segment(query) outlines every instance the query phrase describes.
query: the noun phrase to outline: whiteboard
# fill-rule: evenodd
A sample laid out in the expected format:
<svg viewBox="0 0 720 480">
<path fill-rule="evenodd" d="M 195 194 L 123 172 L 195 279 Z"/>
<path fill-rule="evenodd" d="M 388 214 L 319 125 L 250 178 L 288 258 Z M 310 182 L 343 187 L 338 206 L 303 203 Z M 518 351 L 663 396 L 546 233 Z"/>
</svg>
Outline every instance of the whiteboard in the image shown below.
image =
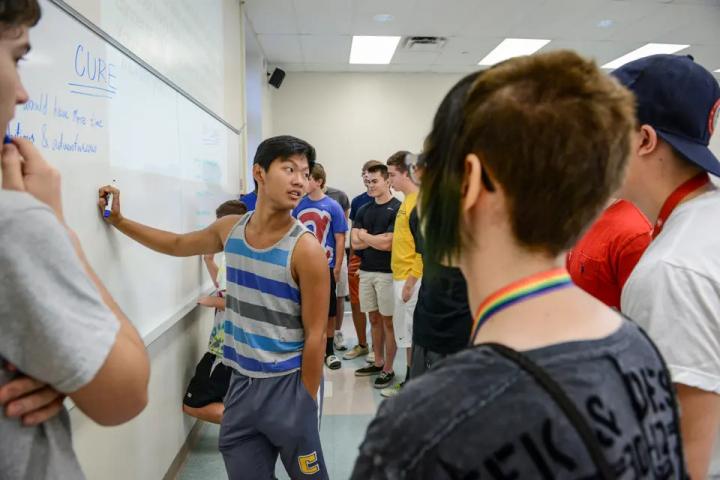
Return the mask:
<svg viewBox="0 0 720 480">
<path fill-rule="evenodd" d="M 241 21 L 240 4 L 239 0 L 65 0 L 65 2 L 120 43 L 235 127 L 240 128 L 243 117 L 238 105 L 242 103 L 243 90 L 237 86 L 242 83 L 242 55 L 238 53 L 241 43 L 239 26 Z"/>
<path fill-rule="evenodd" d="M 42 0 L 43 18 L 30 33 L 32 50 L 19 70 L 31 100 L 16 109 L 16 118 L 8 125 L 8 134 L 30 139 L 61 172 L 63 179 L 63 203 L 67 222 L 78 234 L 91 264 L 148 344 L 195 305 L 197 297 L 211 289 L 211 282 L 199 257 L 179 259 L 155 253 L 133 241 L 101 221 L 96 204 L 98 188 L 115 180 L 122 193 L 123 214 L 129 218 L 161 229 L 182 232 L 205 227 L 215 219 L 214 210 L 223 201 L 237 196 L 240 170 L 240 136 L 234 131 L 50 2 Z"/>
</svg>

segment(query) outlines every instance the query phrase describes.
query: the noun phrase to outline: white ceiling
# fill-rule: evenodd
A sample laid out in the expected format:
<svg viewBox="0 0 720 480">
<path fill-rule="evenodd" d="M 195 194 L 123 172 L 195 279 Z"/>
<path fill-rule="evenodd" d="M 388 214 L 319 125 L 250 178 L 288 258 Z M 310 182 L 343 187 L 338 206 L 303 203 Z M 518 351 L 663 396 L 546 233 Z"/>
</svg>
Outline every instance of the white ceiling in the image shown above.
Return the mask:
<svg viewBox="0 0 720 480">
<path fill-rule="evenodd" d="M 268 63 L 290 71 L 468 72 L 478 69 L 477 63 L 506 37 L 552 39 L 541 51 L 568 48 L 594 58 L 601 65 L 649 42 L 691 44 L 690 48 L 680 52 L 693 55 L 696 61 L 712 71 L 720 69 L 720 0 L 243 0 L 246 16 Z M 408 51 L 399 46 L 390 65 L 349 65 L 348 60 L 352 35 L 444 36 L 449 40 L 440 51 Z M 387 23 L 378 23 L 372 18 L 379 14 L 391 14 L 395 19 Z M 597 25 L 604 20 L 612 20 L 612 26 L 604 28 Z"/>
</svg>

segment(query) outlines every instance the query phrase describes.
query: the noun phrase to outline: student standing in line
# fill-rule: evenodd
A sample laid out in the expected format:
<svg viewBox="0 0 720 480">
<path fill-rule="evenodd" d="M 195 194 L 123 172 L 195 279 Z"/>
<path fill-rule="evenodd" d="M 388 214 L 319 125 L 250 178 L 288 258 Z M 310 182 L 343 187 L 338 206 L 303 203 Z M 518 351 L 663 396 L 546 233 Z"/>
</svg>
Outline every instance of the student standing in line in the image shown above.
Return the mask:
<svg viewBox="0 0 720 480">
<path fill-rule="evenodd" d="M 367 326 L 366 314 L 361 312 L 359 294 L 359 270 L 361 262 L 362 251 L 356 251 L 350 242 L 350 258 L 348 264 L 348 281 L 350 301 L 353 321 L 358 340 L 358 344 L 356 345 L 343 355 L 343 359 L 351 360 L 360 356 L 367 355 L 366 361 L 369 363 L 374 363 L 374 353 L 369 351 L 366 332 Z M 365 179 L 368 168 L 378 165 L 382 165 L 382 163 L 376 160 L 370 160 L 363 165 L 361 176 L 363 180 L 363 184 L 366 191 L 352 199 L 349 218 L 352 223 L 355 220 L 357 213 L 362 206 L 372 201 L 372 197 L 369 196 Z"/>
<path fill-rule="evenodd" d="M 621 297 L 622 311 L 648 331 L 667 360 L 678 395 L 682 413 L 681 426 L 691 478 L 720 478 L 720 296 L 720 192 L 710 181 L 709 174 L 720 175 L 720 162 L 707 147 L 720 117 L 720 86 L 712 74 L 688 56 L 654 55 L 627 64 L 612 73 L 636 95 L 639 127 L 635 129 L 627 179 L 619 195 L 636 204 L 654 224 L 653 240 L 627 281 Z"/>
<path fill-rule="evenodd" d="M 5 407 L 0 416 L 0 477 L 4 480 L 39 479 L 80 479 L 84 477 L 73 449 L 69 416 L 61 402 L 66 394 L 80 410 L 95 422 L 106 426 L 124 423 L 138 415 L 147 403 L 149 364 L 143 341 L 90 266 L 76 235 L 65 222 L 61 199 L 61 180 L 58 171 L 51 167 L 28 140 L 17 138 L 1 147 L 0 226 L 0 404 Z M 40 8 L 35 0 L 0 1 L 0 124 L 8 126 L 16 106 L 29 100 L 17 72 L 17 64 L 30 49 L 29 30 L 40 19 Z"/>
<path fill-rule="evenodd" d="M 567 255 L 567 268 L 575 284 L 607 305 L 619 310 L 622 288 L 651 241 L 652 226 L 644 215 L 631 202 L 615 198 Z"/>
<path fill-rule="evenodd" d="M 401 202 L 391 194 L 387 167 L 381 164 L 368 168 L 365 181 L 368 187 L 368 193 L 374 200 L 360 208 L 353 223 L 351 234 L 351 241 L 354 249 L 362 252 L 360 271 L 359 299 L 361 311 L 369 315 L 373 341 L 374 363 L 355 371 L 355 376 L 378 375 L 373 384 L 375 388 L 384 388 L 390 385 L 394 378 L 393 364 L 397 349 L 394 336 L 392 319 L 394 307 L 392 272 L 391 267 L 391 252 L 394 224 Z"/>
<path fill-rule="evenodd" d="M 109 185 L 99 190 L 99 208 L 105 208 L 107 194 L 113 193 L 112 213 L 107 221 L 120 231 L 147 247 L 164 254 L 182 256 L 225 252 L 227 267 L 226 317 L 223 363 L 234 369 L 226 397 L 219 444 L 230 479 L 272 479 L 278 454 L 292 479 L 328 479 L 320 442 L 318 419 L 323 360 L 330 286 L 325 252 L 315 238 L 291 214 L 303 196 L 315 158 L 315 149 L 306 142 L 290 135 L 268 138 L 260 144 L 254 158 L 253 176 L 258 185 L 258 199 L 255 210 L 242 216 L 229 215 L 218 220 L 205 229 L 185 234 L 170 233 L 134 222 L 121 214 L 119 190 Z"/>
<path fill-rule="evenodd" d="M 381 391 L 383 397 L 395 396 L 409 376 L 411 365 L 413 325 L 413 317 L 423 273 L 423 262 L 422 257 L 417 251 L 414 237 L 411 230 L 410 217 L 417 203 L 418 187 L 410 178 L 408 168 L 404 161 L 410 152 L 400 151 L 392 155 L 387 162 L 390 184 L 393 189 L 404 193 L 404 198 L 398 210 L 393 231 L 393 237 L 391 255 L 391 267 L 392 271 L 394 300 L 393 327 L 397 347 L 405 349 L 407 358 L 407 369 L 404 381 Z"/>
<path fill-rule="evenodd" d="M 342 262 L 344 255 L 345 237 L 348 227 L 342 207 L 334 200 L 324 194 L 323 190 L 326 180 L 326 173 L 321 164 L 317 163 L 312 168 L 305 196 L 294 210 L 292 215 L 314 234 L 326 253 L 329 268 L 330 284 L 330 303 L 328 311 L 327 334 L 325 358 L 325 365 L 329 368 L 334 370 L 341 368 L 341 362 L 334 352 L 333 348 L 337 310 L 336 285 L 341 274 Z"/>
<path fill-rule="evenodd" d="M 336 299 L 337 303 L 336 312 L 336 320 L 334 338 L 334 347 L 336 351 L 343 351 L 347 350 L 342 331 L 342 326 L 344 318 L 345 306 L 346 297 L 349 295 L 348 274 L 348 255 L 343 255 L 340 274 L 336 287 Z M 346 223 L 348 223 L 350 207 L 350 202 L 346 193 L 338 189 L 327 186 L 325 190 L 326 195 L 339 203 L 345 215 Z M 346 234 L 347 242 L 349 239 L 349 228 Z"/>
<path fill-rule="evenodd" d="M 476 324 L 469 348 L 449 358 L 405 386 L 397 396 L 382 403 L 362 445 L 352 478 L 365 480 L 403 478 L 442 480 L 464 478 L 601 478 L 686 478 L 676 402 L 666 366 L 655 346 L 638 326 L 574 285 L 564 267 L 565 254 L 622 183 L 635 125 L 633 96 L 591 62 L 567 50 L 514 58 L 458 82 L 442 101 L 433 124 L 433 141 L 426 153 L 419 204 L 425 243 L 425 259 L 459 264 L 466 278 Z"/>
<path fill-rule="evenodd" d="M 418 298 L 413 317 L 412 342 L 412 358 L 409 379 L 415 379 L 429 370 L 441 360 L 466 348 L 468 343 L 472 326 L 472 316 L 468 303 L 467 283 L 459 268 L 432 263 L 428 264 L 428 259 L 423 258 L 423 277 L 418 293 Z M 420 185 L 424 166 L 423 156 L 408 155 L 405 159 L 407 169 L 413 182 Z M 410 214 L 409 223 L 417 253 L 422 256 L 423 250 L 422 232 L 420 228 L 417 207 Z M 426 148 L 438 140 L 431 136 L 426 139 Z"/>
<path fill-rule="evenodd" d="M 249 193 L 241 195 L 239 201 L 243 202 L 247 206 L 248 211 L 252 211 L 256 209 L 257 195 L 257 185 L 255 189 Z"/>
<path fill-rule="evenodd" d="M 222 363 L 223 356 L 226 282 L 226 265 L 224 254 L 220 254 L 221 259 L 219 265 L 215 262 L 214 255 L 205 255 L 203 259 L 209 274 L 213 280 L 217 289 L 214 295 L 200 298 L 197 304 L 215 309 L 214 320 L 208 343 L 208 350 L 196 367 L 195 373 L 188 386 L 183 401 L 183 411 L 187 414 L 196 418 L 213 423 L 220 424 L 223 416 L 224 406 L 223 402 L 229 387 L 232 369 Z M 231 215 L 244 215 L 248 210 L 244 203 L 237 200 L 230 200 L 220 205 L 216 210 L 216 219 Z"/>
</svg>

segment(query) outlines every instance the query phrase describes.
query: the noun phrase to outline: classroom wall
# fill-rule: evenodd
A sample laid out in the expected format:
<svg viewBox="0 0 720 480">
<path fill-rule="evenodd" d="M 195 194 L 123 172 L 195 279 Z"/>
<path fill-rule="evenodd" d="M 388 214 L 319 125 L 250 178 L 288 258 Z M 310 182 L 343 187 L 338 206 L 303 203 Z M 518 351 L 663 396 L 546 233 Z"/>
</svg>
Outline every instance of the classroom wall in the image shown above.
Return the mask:
<svg viewBox="0 0 720 480">
<path fill-rule="evenodd" d="M 116 427 L 99 427 L 75 407 L 70 411 L 74 448 L 88 480 L 159 480 L 165 477 L 184 445 L 196 421 L 181 412 L 182 400 L 187 386 L 197 363 L 206 351 L 213 318 L 213 310 L 202 307 L 195 307 L 147 347 L 151 365 L 148 406 L 139 416 L 126 424 Z M 239 67 L 232 62 L 226 68 L 233 68 L 235 88 L 222 105 L 229 118 L 234 120 L 239 118 L 242 125 L 242 143 L 239 157 L 241 171 L 246 171 L 248 135 L 245 92 L 246 68 L 244 28 L 241 5 L 233 0 L 224 0 L 228 13 L 222 18 L 226 29 L 239 24 L 240 37 L 225 38 L 227 50 L 233 48 L 227 41 L 237 42 L 234 51 L 241 53 L 234 61 L 239 62 Z"/>
<path fill-rule="evenodd" d="M 197 362 L 207 350 L 208 337 L 212 324 L 212 309 L 197 307 L 148 347 L 151 369 L 148 406 L 140 415 L 128 423 L 117 427 L 100 427 L 75 408 L 71 410 L 74 446 L 84 472 L 89 480 L 159 480 L 163 478 L 182 447 L 195 422 L 192 418 L 184 415 L 181 410 L 182 399 Z"/>
<path fill-rule="evenodd" d="M 418 152 L 430 128 L 434 114 L 442 98 L 454 83 L 461 78 L 461 74 L 383 73 L 320 73 L 288 72 L 281 89 L 273 91 L 271 97 L 272 135 L 292 134 L 308 141 L 316 147 L 319 161 L 328 172 L 328 185 L 344 190 L 351 197 L 363 191 L 360 174 L 363 163 L 371 159 L 385 161 L 395 151 L 404 149 Z"/>
</svg>

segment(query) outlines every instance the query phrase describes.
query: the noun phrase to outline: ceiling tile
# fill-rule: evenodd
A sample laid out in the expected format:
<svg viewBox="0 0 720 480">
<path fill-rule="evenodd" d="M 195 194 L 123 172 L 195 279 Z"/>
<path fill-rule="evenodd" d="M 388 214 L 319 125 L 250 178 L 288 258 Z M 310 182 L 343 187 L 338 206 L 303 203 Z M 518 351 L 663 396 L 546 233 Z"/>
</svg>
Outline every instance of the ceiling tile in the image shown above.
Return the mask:
<svg viewBox="0 0 720 480">
<path fill-rule="evenodd" d="M 294 4 L 299 32 L 305 34 L 311 34 L 328 35 L 333 34 L 352 35 L 352 0 L 294 0 Z"/>
<path fill-rule="evenodd" d="M 303 53 L 303 57 L 310 63 L 348 63 L 349 59 L 352 37 L 344 35 L 302 35 L 299 37 Z"/>
<path fill-rule="evenodd" d="M 720 68 L 720 0 L 400 0 L 244 0 L 245 12 L 270 63 L 303 64 L 306 70 L 333 71 L 421 71 L 426 67 L 434 71 L 467 71 L 477 68 L 477 62 L 506 37 L 533 38 L 548 38 L 552 40 L 542 51 L 564 48 L 573 49 L 604 63 L 649 42 L 687 43 L 693 46 L 688 52 L 696 52 L 699 61 L 713 70 Z M 439 53 L 397 50 L 391 66 L 348 65 L 347 61 L 352 34 L 360 35 L 443 36 L 449 40 Z M 379 23 L 372 18 L 378 14 L 391 14 L 394 18 L 391 22 Z"/>
<path fill-rule="evenodd" d="M 268 63 L 304 63 L 307 59 L 303 58 L 302 51 L 300 45 L 299 35 L 274 35 L 258 34 L 258 40 L 267 57 Z"/>
<path fill-rule="evenodd" d="M 259 34 L 295 34 L 300 33 L 298 29 L 295 13 L 293 6 L 292 0 L 244 0 L 243 7 L 245 12 L 251 23 L 253 30 Z"/>
</svg>

